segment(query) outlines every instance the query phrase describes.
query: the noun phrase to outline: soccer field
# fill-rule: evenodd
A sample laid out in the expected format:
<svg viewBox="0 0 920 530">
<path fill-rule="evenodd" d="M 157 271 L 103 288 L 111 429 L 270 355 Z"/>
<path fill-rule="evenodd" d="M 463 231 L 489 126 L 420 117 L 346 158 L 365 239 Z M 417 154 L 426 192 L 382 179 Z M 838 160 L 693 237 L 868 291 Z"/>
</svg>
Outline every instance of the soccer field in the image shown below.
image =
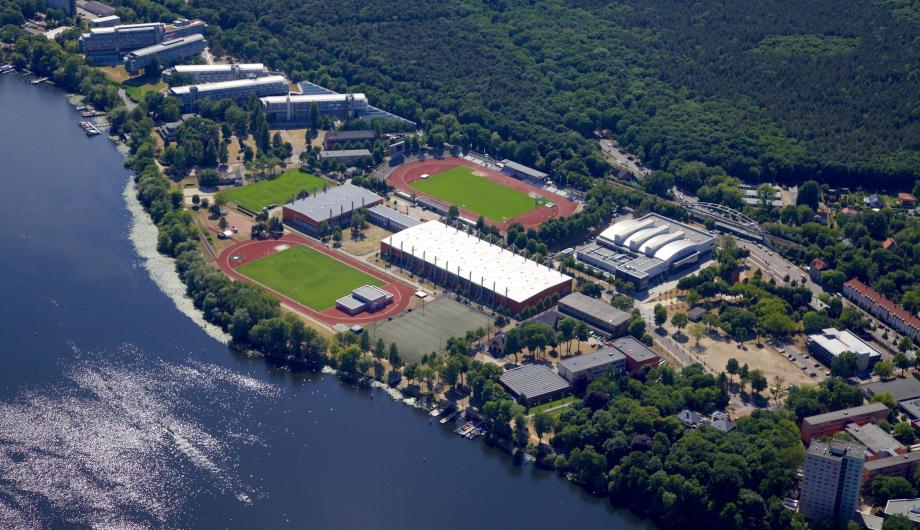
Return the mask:
<svg viewBox="0 0 920 530">
<path fill-rule="evenodd" d="M 301 245 L 295 246 L 241 266 L 236 271 L 314 310 L 321 312 L 334 306 L 337 299 L 350 294 L 352 290 L 366 284 L 382 286 L 384 282 L 320 252 Z"/>
<path fill-rule="evenodd" d="M 334 187 L 333 183 L 317 176 L 303 172 L 298 169 L 291 169 L 272 179 L 264 179 L 255 183 L 223 192 L 228 201 L 234 202 L 251 211 L 257 212 L 269 204 L 284 204 L 290 199 L 292 195 L 305 189 L 311 193 L 316 189 L 321 190 L 323 186 Z"/>
<path fill-rule="evenodd" d="M 463 167 L 456 167 L 410 184 L 415 189 L 494 221 L 505 221 L 537 208 L 541 202 L 520 191 L 506 187 L 486 178 L 475 175 L 470 169 Z"/>
</svg>

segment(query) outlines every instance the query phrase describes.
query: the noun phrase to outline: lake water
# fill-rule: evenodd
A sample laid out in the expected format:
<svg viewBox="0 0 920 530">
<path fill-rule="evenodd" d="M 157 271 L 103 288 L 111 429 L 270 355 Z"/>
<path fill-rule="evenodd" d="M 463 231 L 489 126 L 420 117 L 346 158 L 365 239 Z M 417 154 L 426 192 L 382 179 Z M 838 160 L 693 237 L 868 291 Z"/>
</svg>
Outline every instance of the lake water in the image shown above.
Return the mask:
<svg viewBox="0 0 920 530">
<path fill-rule="evenodd" d="M 358 390 L 342 384 L 333 376 L 280 370 L 229 351 L 216 330 L 203 328 L 185 300 L 168 261 L 154 255 L 149 222 L 136 222 L 123 157 L 105 137 L 87 138 L 78 126 L 79 116 L 57 88 L 30 85 L 15 75 L 0 75 L 0 338 L 0 528 L 558 528 L 646 529 L 652 526 L 587 494 L 558 476 L 515 464 L 506 454 L 460 438 L 379 390 Z"/>
</svg>

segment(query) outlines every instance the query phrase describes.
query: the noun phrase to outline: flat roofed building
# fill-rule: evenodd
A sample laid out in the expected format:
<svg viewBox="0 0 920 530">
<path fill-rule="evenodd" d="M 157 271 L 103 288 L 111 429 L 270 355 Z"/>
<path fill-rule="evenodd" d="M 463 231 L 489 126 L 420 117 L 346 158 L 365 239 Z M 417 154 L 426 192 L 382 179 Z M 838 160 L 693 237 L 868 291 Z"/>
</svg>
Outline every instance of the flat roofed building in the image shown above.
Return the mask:
<svg viewBox="0 0 920 530">
<path fill-rule="evenodd" d="M 394 234 L 381 241 L 381 257 L 449 289 L 468 293 L 469 297 L 490 305 L 506 307 L 515 313 L 536 305 L 552 295 L 563 296 L 570 292 L 572 283 L 571 277 L 460 230 L 436 221 L 428 221 Z"/>
<path fill-rule="evenodd" d="M 869 397 L 883 393 L 887 393 L 891 394 L 895 401 L 905 401 L 920 398 L 920 381 L 914 376 L 909 374 L 905 377 L 898 377 L 889 381 L 880 381 L 863 385 L 864 390 Z"/>
<path fill-rule="evenodd" d="M 578 381 L 590 381 L 609 372 L 621 372 L 625 370 L 626 358 L 617 348 L 607 347 L 589 353 L 566 358 L 557 364 L 558 374 L 570 383 Z"/>
<path fill-rule="evenodd" d="M 383 307 L 393 300 L 393 296 L 390 292 L 375 286 L 369 285 L 365 285 L 355 289 L 352 294 L 356 298 L 364 302 L 368 306 L 368 310 L 373 311 Z"/>
<path fill-rule="evenodd" d="M 185 37 L 169 40 L 165 40 L 157 44 L 129 52 L 124 58 L 124 68 L 130 73 L 138 72 L 152 63 L 155 57 L 161 65 L 168 65 L 202 53 L 207 45 L 206 39 L 201 34 L 193 34 Z"/>
<path fill-rule="evenodd" d="M 178 65 L 163 72 L 164 79 L 168 81 L 172 77 L 179 76 L 190 85 L 206 83 L 212 83 L 245 79 L 254 79 L 271 75 L 263 63 L 238 63 L 236 64 Z M 286 87 L 285 94 L 290 87 Z"/>
<path fill-rule="evenodd" d="M 702 256 L 712 251 L 715 245 L 716 238 L 708 232 L 654 213 L 650 213 L 640 218 L 628 219 L 613 224 L 599 234 L 595 243 L 583 246 L 576 251 L 576 258 L 580 261 L 634 283 L 637 288 L 644 288 L 663 275 L 699 261 Z"/>
<path fill-rule="evenodd" d="M 421 221 L 415 218 L 391 208 L 379 204 L 367 209 L 369 221 L 391 231 L 400 231 L 421 224 Z"/>
<path fill-rule="evenodd" d="M 199 20 L 178 19 L 169 24 L 165 24 L 165 30 L 164 39 L 173 39 L 185 37 L 196 34 L 203 34 L 207 28 L 207 24 L 203 21 Z"/>
<path fill-rule="evenodd" d="M 187 106 L 201 99 L 232 99 L 240 101 L 252 96 L 263 96 L 269 94 L 286 93 L 289 88 L 289 83 L 285 77 L 278 75 L 273 75 L 249 79 L 242 79 L 182 86 L 170 87 L 170 95 L 179 99 Z"/>
<path fill-rule="evenodd" d="M 382 197 L 364 188 L 347 183 L 340 186 L 328 188 L 324 191 L 319 191 L 303 199 L 299 199 L 283 206 L 282 217 L 284 221 L 311 234 L 318 234 L 324 222 L 331 227 L 340 226 L 351 218 L 352 211 L 359 209 L 371 207 L 382 202 Z"/>
<path fill-rule="evenodd" d="M 324 150 L 319 153 L 320 160 L 330 160 L 347 164 L 352 163 L 363 157 L 371 157 L 372 155 L 368 149 L 349 149 L 347 150 L 334 150 L 330 151 Z"/>
<path fill-rule="evenodd" d="M 336 146 L 353 142 L 371 142 L 375 140 L 377 136 L 375 131 L 371 130 L 352 130 L 348 131 L 331 131 L 326 133 L 324 137 L 324 149 L 329 150 L 333 150 Z"/>
<path fill-rule="evenodd" d="M 881 354 L 849 330 L 840 330 L 833 328 L 823 329 L 819 334 L 808 335 L 807 345 L 809 353 L 826 365 L 830 366 L 835 358 L 845 351 L 855 353 L 859 359 L 859 371 L 869 370 L 881 358 Z"/>
<path fill-rule="evenodd" d="M 902 455 L 900 454 L 872 460 L 865 463 L 864 470 L 864 480 L 869 483 L 876 477 L 881 475 L 888 476 L 899 476 L 911 480 L 920 461 L 920 451 L 914 451 Z"/>
<path fill-rule="evenodd" d="M 362 312 L 365 308 L 366 304 L 352 295 L 347 295 L 336 300 L 336 308 L 349 315 L 354 315 Z"/>
<path fill-rule="evenodd" d="M 856 440 L 867 448 L 872 454 L 878 454 L 886 451 L 892 453 L 897 453 L 906 452 L 906 447 L 876 424 L 868 423 L 861 425 L 850 423 L 845 428 L 846 432 Z"/>
<path fill-rule="evenodd" d="M 813 520 L 828 518 L 850 520 L 855 516 L 858 505 L 866 448 L 860 444 L 838 441 L 827 443 L 815 441 L 810 444 L 807 452 L 799 506 L 799 511 L 806 519 Z"/>
<path fill-rule="evenodd" d="M 393 299 L 392 293 L 378 287 L 369 285 L 364 286 L 354 289 L 351 294 L 338 299 L 336 302 L 336 308 L 350 315 L 354 315 L 363 311 L 374 312 L 388 305 Z"/>
<path fill-rule="evenodd" d="M 116 15 L 111 15 L 109 16 L 101 17 L 90 20 L 90 26 L 94 28 L 113 27 L 121 24 L 121 18 Z"/>
<path fill-rule="evenodd" d="M 315 103 L 320 116 L 330 116 L 341 119 L 351 118 L 358 114 L 368 107 L 367 97 L 361 93 L 337 94 L 327 94 L 290 94 L 286 96 L 276 96 L 260 98 L 267 118 L 270 122 L 291 123 L 309 123 L 311 119 L 311 108 Z"/>
<path fill-rule="evenodd" d="M 920 498 L 912 498 L 908 499 L 891 499 L 887 501 L 884 511 L 885 516 L 889 517 L 893 515 L 901 515 L 909 519 L 915 526 L 920 524 Z"/>
<path fill-rule="evenodd" d="M 649 366 L 653 368 L 659 365 L 661 358 L 656 352 L 632 336 L 626 336 L 613 341 L 612 345 L 620 351 L 625 357 L 627 370 L 634 374 L 640 372 L 643 366 Z"/>
<path fill-rule="evenodd" d="M 904 412 L 911 416 L 915 421 L 920 419 L 920 399 L 908 399 L 899 402 L 899 408 Z"/>
<path fill-rule="evenodd" d="M 531 179 L 542 182 L 548 179 L 549 175 L 543 172 L 522 164 L 507 159 L 501 160 L 502 168 L 502 172 L 519 179 Z"/>
<path fill-rule="evenodd" d="M 566 395 L 570 392 L 570 385 L 561 377 L 544 365 L 530 364 L 508 370 L 499 377 L 499 383 L 515 397 L 529 406 L 557 399 Z"/>
<path fill-rule="evenodd" d="M 843 431 L 848 424 L 853 423 L 860 425 L 864 425 L 875 419 L 887 419 L 889 411 L 887 406 L 882 403 L 875 402 L 860 406 L 825 413 L 804 418 L 801 427 L 801 436 L 804 443 L 810 443 L 813 438 L 828 436 L 835 433 Z"/>
<path fill-rule="evenodd" d="M 558 305 L 560 312 L 585 322 L 610 337 L 618 337 L 626 334 L 626 326 L 629 319 L 629 314 L 597 299 L 575 292 L 560 299 Z"/>
<path fill-rule="evenodd" d="M 91 57 L 98 54 L 119 54 L 153 45 L 162 41 L 165 33 L 165 25 L 161 23 L 146 23 L 140 24 L 117 25 L 110 27 L 93 28 L 87 33 L 82 34 L 78 41 L 79 46 L 81 51 Z"/>
</svg>

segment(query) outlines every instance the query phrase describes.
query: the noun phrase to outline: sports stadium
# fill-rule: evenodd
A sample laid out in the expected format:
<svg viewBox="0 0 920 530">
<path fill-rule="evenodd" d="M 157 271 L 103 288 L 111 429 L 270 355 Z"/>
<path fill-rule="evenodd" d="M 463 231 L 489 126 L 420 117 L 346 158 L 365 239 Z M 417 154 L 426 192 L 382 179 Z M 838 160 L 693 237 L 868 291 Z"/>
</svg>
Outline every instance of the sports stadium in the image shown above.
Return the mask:
<svg viewBox="0 0 920 530">
<path fill-rule="evenodd" d="M 564 196 L 465 159 L 450 157 L 409 162 L 396 167 L 387 179 L 392 186 L 404 194 L 415 196 L 417 203 L 443 214 L 453 205 L 458 207 L 463 218 L 473 222 L 480 216 L 505 231 L 511 224 L 517 222 L 527 228 L 535 228 L 548 219 L 571 216 L 579 204 Z"/>
<path fill-rule="evenodd" d="M 416 289 L 365 263 L 331 250 L 319 243 L 294 234 L 289 234 L 277 240 L 258 240 L 242 241 L 223 250 L 217 260 L 219 266 L 231 278 L 260 285 L 276 296 L 289 308 L 325 324 L 362 324 L 379 321 L 400 313 L 407 308 Z"/>
</svg>

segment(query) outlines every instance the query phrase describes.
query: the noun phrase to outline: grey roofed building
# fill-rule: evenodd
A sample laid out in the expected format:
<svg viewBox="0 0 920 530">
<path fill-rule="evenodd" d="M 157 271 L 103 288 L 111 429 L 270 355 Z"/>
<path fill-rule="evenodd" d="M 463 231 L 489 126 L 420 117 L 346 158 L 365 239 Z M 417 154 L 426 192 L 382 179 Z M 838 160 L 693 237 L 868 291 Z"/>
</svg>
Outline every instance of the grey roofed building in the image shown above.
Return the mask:
<svg viewBox="0 0 920 530">
<path fill-rule="evenodd" d="M 877 454 L 883 451 L 888 450 L 895 452 L 899 449 L 904 449 L 903 445 L 877 425 L 870 423 L 861 426 L 855 423 L 851 423 L 846 426 L 846 432 L 856 439 L 861 444 L 866 446 L 873 454 Z"/>
<path fill-rule="evenodd" d="M 618 336 L 624 334 L 626 324 L 629 319 L 629 314 L 606 303 L 580 293 L 576 292 L 566 296 L 559 300 L 558 305 L 560 311 L 568 315 L 584 321 L 589 324 L 612 336 Z"/>
<path fill-rule="evenodd" d="M 909 475 L 912 469 L 915 468 L 920 460 L 920 451 L 915 451 L 900 455 L 896 455 L 868 461 L 864 465 L 869 479 L 879 474 L 905 476 Z M 897 472 L 891 472 L 891 469 L 897 469 Z"/>
<path fill-rule="evenodd" d="M 684 409 L 676 415 L 687 427 L 694 427 L 700 424 L 704 420 L 704 416 L 696 412 L 692 411 L 688 409 Z"/>
<path fill-rule="evenodd" d="M 863 526 L 868 530 L 882 530 L 882 527 L 885 520 L 881 517 L 876 515 L 859 512 L 858 511 L 858 515 L 861 521 Z"/>
<path fill-rule="evenodd" d="M 900 409 L 908 414 L 915 419 L 920 419 L 920 399 L 910 399 L 904 400 L 898 403 Z"/>
<path fill-rule="evenodd" d="M 507 371 L 500 376 L 499 381 L 507 390 L 530 405 L 552 400 L 570 393 L 570 386 L 566 381 L 546 366 L 537 364 L 528 364 Z"/>
<path fill-rule="evenodd" d="M 558 374 L 571 383 L 576 380 L 581 379 L 589 381 L 612 370 L 619 372 L 625 370 L 626 358 L 617 348 L 610 347 L 596 350 L 592 352 L 567 358 L 557 364 Z"/>
<path fill-rule="evenodd" d="M 377 138 L 375 130 L 349 130 L 347 131 L 335 131 L 327 132 L 324 138 L 324 148 L 329 149 L 337 143 L 372 141 Z"/>
<path fill-rule="evenodd" d="M 888 411 L 887 406 L 882 403 L 874 402 L 863 405 L 824 413 L 807 417 L 802 420 L 814 424 L 816 424 L 843 419 L 861 414 L 875 412 Z"/>
<path fill-rule="evenodd" d="M 697 322 L 702 319 L 702 318 L 707 312 L 706 308 L 700 307 L 694 307 L 687 312 L 688 319 L 692 322 Z"/>
<path fill-rule="evenodd" d="M 336 300 L 336 307 L 349 315 L 353 315 L 365 309 L 366 303 L 358 299 L 352 295 L 347 295 Z"/>
<path fill-rule="evenodd" d="M 858 356 L 859 361 L 858 370 L 863 371 L 871 369 L 882 356 L 878 351 L 849 330 L 841 330 L 834 328 L 826 328 L 819 333 L 808 335 L 807 340 L 807 345 L 809 353 L 828 366 L 832 364 L 834 358 L 846 351 L 854 353 Z"/>
<path fill-rule="evenodd" d="M 907 377 L 901 377 L 888 381 L 883 381 L 867 384 L 863 386 L 864 391 L 870 396 L 882 393 L 890 393 L 896 401 L 912 400 L 920 397 L 920 380 L 912 376 L 908 375 Z"/>
<path fill-rule="evenodd" d="M 418 225 L 422 222 L 415 218 L 391 208 L 378 204 L 368 209 L 368 220 L 380 226 L 391 230 L 398 231 Z"/>
<path fill-rule="evenodd" d="M 634 363 L 640 366 L 653 360 L 661 358 L 656 352 L 632 336 L 624 336 L 613 341 L 612 345 L 627 357 L 627 364 Z"/>
<path fill-rule="evenodd" d="M 388 297 L 392 297 L 392 294 L 380 288 L 370 285 L 364 285 L 353 290 L 353 295 L 360 300 L 367 302 L 377 302 Z"/>
<path fill-rule="evenodd" d="M 911 498 L 909 499 L 891 499 L 887 501 L 884 511 L 885 516 L 898 515 L 902 515 L 908 518 L 914 524 L 920 524 L 920 498 Z"/>
<path fill-rule="evenodd" d="M 303 199 L 298 199 L 284 207 L 307 217 L 318 223 L 338 217 L 342 212 L 348 213 L 355 209 L 367 207 L 380 202 L 384 199 L 375 193 L 362 187 L 356 186 L 349 182 L 339 186 L 329 188 L 324 191 L 320 191 Z"/>
<path fill-rule="evenodd" d="M 344 150 L 322 150 L 319 155 L 321 159 L 355 159 L 366 156 L 371 156 L 371 152 L 367 149 L 348 149 Z"/>
</svg>

